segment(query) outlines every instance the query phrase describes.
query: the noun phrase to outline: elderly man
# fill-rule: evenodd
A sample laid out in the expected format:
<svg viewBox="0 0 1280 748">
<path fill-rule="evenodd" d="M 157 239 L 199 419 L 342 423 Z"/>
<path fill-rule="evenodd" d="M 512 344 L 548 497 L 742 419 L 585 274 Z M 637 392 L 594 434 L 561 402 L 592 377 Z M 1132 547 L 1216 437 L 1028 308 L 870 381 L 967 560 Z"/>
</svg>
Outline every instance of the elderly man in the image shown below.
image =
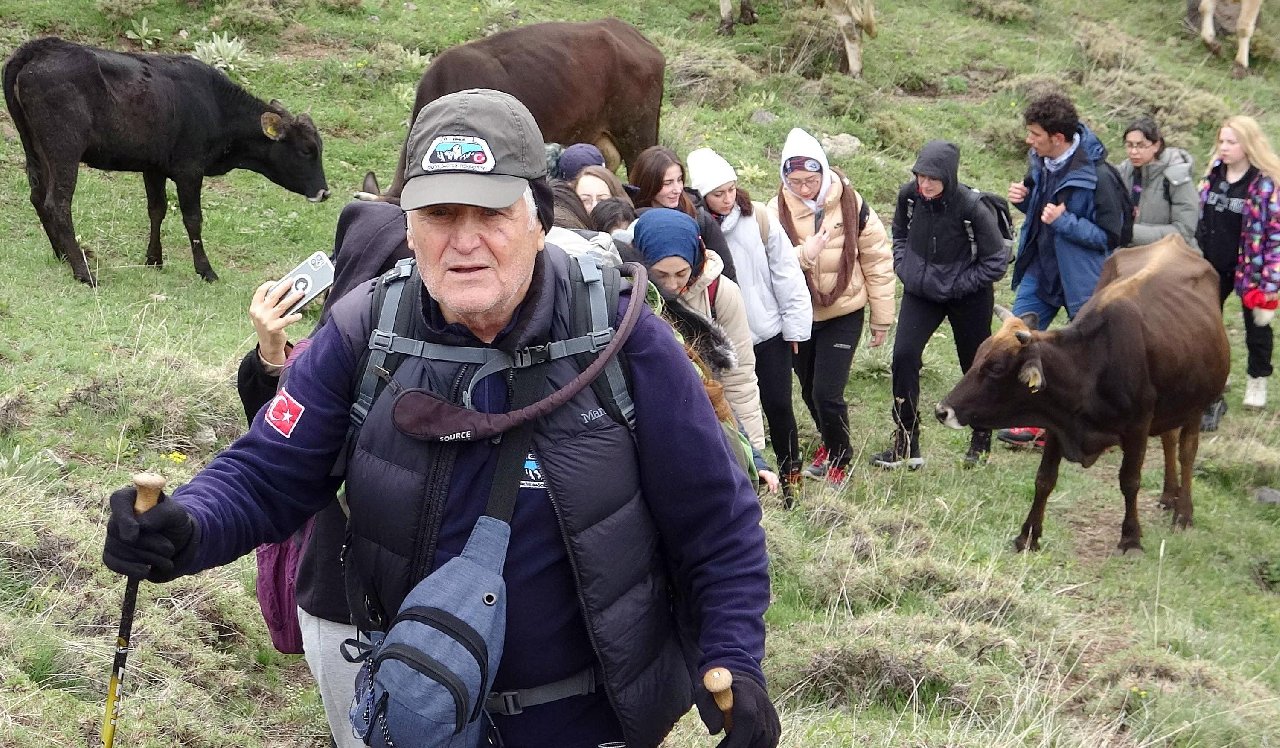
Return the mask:
<svg viewBox="0 0 1280 748">
<path fill-rule="evenodd" d="M 505 645 L 493 690 L 514 693 L 524 709 L 488 708 L 495 730 L 505 746 L 656 746 L 696 697 L 709 730 L 719 731 L 724 720 L 692 677 L 721 666 L 733 673 L 732 727 L 722 745 L 770 748 L 778 743 L 778 718 L 765 690 L 761 666 L 769 582 L 758 500 L 730 452 L 698 377 L 667 325 L 644 309 L 622 350 L 635 410 L 634 425 L 611 420 L 590 387 L 533 424 L 532 445 L 515 502 L 504 574 L 508 594 Z M 354 447 L 344 450 L 362 358 L 374 325 L 370 283 L 347 295 L 296 361 L 276 399 L 255 418 L 250 431 L 153 510 L 134 516 L 132 488 L 115 492 L 103 561 L 119 573 L 161 581 L 227 563 L 264 542 L 281 540 L 330 501 L 344 478 L 350 517 L 344 563 L 353 622 L 364 632 L 385 630 L 416 582 L 457 555 L 486 507 L 500 448 L 492 440 L 424 442 L 407 435 L 393 421 L 395 394 L 416 386 L 457 402 L 464 391 L 481 414 L 510 411 L 507 371 L 474 379 L 479 366 L 416 356 L 405 358 L 370 409 Z M 417 325 L 427 343 L 515 352 L 561 339 L 569 311 L 569 258 L 544 240 L 552 208 L 540 131 L 526 108 L 508 94 L 477 89 L 444 96 L 422 109 L 410 133 L 408 179 L 402 197 L 410 243 L 424 287 Z M 568 358 L 539 365 L 547 392 L 578 372 Z M 632 303 L 624 292 L 618 314 Z M 675 616 L 691 622 L 678 632 Z"/>
</svg>

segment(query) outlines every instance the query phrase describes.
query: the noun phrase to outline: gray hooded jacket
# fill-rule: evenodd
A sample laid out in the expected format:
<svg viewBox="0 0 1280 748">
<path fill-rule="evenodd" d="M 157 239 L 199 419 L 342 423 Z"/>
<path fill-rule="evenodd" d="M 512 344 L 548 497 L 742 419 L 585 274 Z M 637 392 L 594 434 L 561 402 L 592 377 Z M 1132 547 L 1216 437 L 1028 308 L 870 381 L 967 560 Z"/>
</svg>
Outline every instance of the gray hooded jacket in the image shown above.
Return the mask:
<svg viewBox="0 0 1280 748">
<path fill-rule="evenodd" d="M 1180 233 L 1193 249 L 1199 250 L 1195 237 L 1200 208 L 1191 155 L 1183 149 L 1166 147 L 1157 157 L 1141 168 L 1143 189 L 1138 205 L 1138 213 L 1133 232 L 1133 245 L 1138 246 L 1152 243 L 1169 234 Z M 1133 190 L 1134 166 L 1126 159 L 1117 166 L 1127 188 Z"/>
</svg>

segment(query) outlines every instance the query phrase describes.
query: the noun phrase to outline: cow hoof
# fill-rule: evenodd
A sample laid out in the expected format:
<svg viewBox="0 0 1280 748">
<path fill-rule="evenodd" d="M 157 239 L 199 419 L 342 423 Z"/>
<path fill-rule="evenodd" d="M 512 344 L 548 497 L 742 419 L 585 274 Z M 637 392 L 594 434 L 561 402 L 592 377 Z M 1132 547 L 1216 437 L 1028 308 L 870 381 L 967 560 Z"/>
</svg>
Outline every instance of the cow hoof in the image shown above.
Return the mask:
<svg viewBox="0 0 1280 748">
<path fill-rule="evenodd" d="M 732 21 L 722 21 L 717 28 L 717 34 L 724 36 L 734 36 L 734 25 Z"/>
<path fill-rule="evenodd" d="M 96 277 L 91 273 L 86 274 L 75 274 L 75 279 L 91 287 L 96 288 L 98 284 Z"/>
<path fill-rule="evenodd" d="M 1174 508 L 1176 503 L 1177 497 L 1173 496 L 1162 495 L 1159 499 L 1158 502 L 1159 507 L 1163 510 L 1170 510 Z"/>
<path fill-rule="evenodd" d="M 1140 556 L 1145 555 L 1145 551 L 1139 543 L 1130 544 L 1123 542 L 1113 551 L 1112 556 L 1123 557 L 1133 552 L 1135 556 Z"/>
<path fill-rule="evenodd" d="M 212 283 L 217 281 L 220 279 L 214 270 L 211 269 L 203 271 L 199 271 L 199 275 L 207 282 Z"/>
<path fill-rule="evenodd" d="M 1172 528 L 1176 530 L 1184 530 L 1193 527 L 1193 523 L 1191 519 L 1182 515 L 1175 513 L 1172 520 Z"/>
<path fill-rule="evenodd" d="M 1246 78 L 1249 74 L 1249 69 L 1241 64 L 1237 63 L 1233 65 L 1232 78 L 1239 80 Z"/>
<path fill-rule="evenodd" d="M 1025 536 L 1020 536 L 1014 539 L 1014 547 L 1017 552 L 1022 552 L 1031 551 L 1035 552 L 1040 550 L 1038 539 L 1028 542 Z"/>
<path fill-rule="evenodd" d="M 1204 41 L 1205 46 L 1212 55 L 1217 56 L 1221 56 L 1222 46 L 1217 40 L 1209 41 Z"/>
<path fill-rule="evenodd" d="M 753 11 L 741 14 L 738 22 L 745 25 L 752 25 L 758 23 L 758 15 Z"/>
</svg>

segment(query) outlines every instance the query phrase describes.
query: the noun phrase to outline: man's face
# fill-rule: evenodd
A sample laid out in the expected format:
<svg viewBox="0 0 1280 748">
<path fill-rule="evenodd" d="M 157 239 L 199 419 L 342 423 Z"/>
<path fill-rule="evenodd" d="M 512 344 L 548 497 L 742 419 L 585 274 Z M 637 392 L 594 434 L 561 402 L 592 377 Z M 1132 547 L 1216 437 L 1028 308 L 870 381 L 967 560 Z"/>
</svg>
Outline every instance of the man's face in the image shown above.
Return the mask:
<svg viewBox="0 0 1280 748">
<path fill-rule="evenodd" d="M 408 242 L 416 257 L 419 272 L 429 293 L 439 304 L 447 321 L 462 323 L 483 340 L 490 341 L 509 321 L 529 288 L 537 253 L 543 248 L 545 239 L 540 225 L 523 198 L 507 207 L 495 209 L 456 204 L 429 206 L 408 212 Z"/>
<path fill-rule="evenodd" d="M 1026 144 L 1030 147 L 1040 156 L 1046 158 L 1054 158 L 1062 154 L 1067 141 L 1061 133 L 1050 134 L 1039 125 L 1030 123 L 1027 128 Z"/>
</svg>

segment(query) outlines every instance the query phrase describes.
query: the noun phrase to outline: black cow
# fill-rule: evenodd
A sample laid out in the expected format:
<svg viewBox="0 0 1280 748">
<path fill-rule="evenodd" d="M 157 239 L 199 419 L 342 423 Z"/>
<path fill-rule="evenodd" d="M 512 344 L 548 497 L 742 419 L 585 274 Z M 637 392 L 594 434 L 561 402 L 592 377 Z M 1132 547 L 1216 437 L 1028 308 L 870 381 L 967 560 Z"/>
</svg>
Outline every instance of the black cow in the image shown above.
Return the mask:
<svg viewBox="0 0 1280 748">
<path fill-rule="evenodd" d="M 71 205 L 80 162 L 97 169 L 142 172 L 146 189 L 151 228 L 146 264 L 163 265 L 159 230 L 166 211 L 165 179 L 176 183 L 179 204 L 190 241 L 196 271 L 208 282 L 218 279 L 202 246 L 200 194 L 203 178 L 243 167 L 260 173 L 272 181 L 315 202 L 329 195 L 321 160 L 322 140 L 308 115 L 294 117 L 276 100 L 267 105 L 240 88 L 217 69 L 188 56 L 121 53 L 78 45 L 51 36 L 23 44 L 3 66 L 4 97 L 23 143 L 32 201 L 58 259 L 69 259 L 75 278 L 91 285 L 97 284 L 73 228 Z"/>
<path fill-rule="evenodd" d="M 1161 435 L 1166 462 L 1162 504 L 1173 509 L 1173 525 L 1184 528 L 1192 524 L 1191 477 L 1199 440 L 1201 413 L 1223 391 L 1231 360 L 1219 304 L 1217 272 L 1175 233 L 1153 244 L 1119 250 L 1105 262 L 1096 291 L 1070 325 L 1057 331 L 1038 332 L 1034 319 L 1022 319 L 1002 310 L 1003 327 L 980 346 L 972 366 L 937 408 L 937 417 L 951 427 L 998 428 L 1021 424 L 1047 428 L 1046 444 L 1036 477 L 1033 505 L 1014 546 L 1019 550 L 1038 550 L 1046 499 L 1055 486 L 1062 458 L 1090 467 L 1106 449 L 1119 445 L 1123 452 L 1119 483 L 1126 502 L 1119 551 L 1142 550 L 1136 500 L 1148 437 Z"/>
<path fill-rule="evenodd" d="M 410 120 L 411 124 L 425 105 L 444 95 L 472 88 L 491 88 L 511 94 L 529 109 L 547 141 L 561 143 L 592 142 L 600 148 L 611 171 L 624 161 L 630 168 L 641 151 L 657 144 L 665 62 L 662 53 L 634 27 L 613 17 L 585 23 L 551 22 L 520 27 L 448 49 L 429 65 L 419 82 Z M 382 197 L 398 201 L 403 187 L 406 153 L 403 148 L 394 178 Z M 366 178 L 366 194 L 378 191 L 372 174 Z"/>
</svg>

